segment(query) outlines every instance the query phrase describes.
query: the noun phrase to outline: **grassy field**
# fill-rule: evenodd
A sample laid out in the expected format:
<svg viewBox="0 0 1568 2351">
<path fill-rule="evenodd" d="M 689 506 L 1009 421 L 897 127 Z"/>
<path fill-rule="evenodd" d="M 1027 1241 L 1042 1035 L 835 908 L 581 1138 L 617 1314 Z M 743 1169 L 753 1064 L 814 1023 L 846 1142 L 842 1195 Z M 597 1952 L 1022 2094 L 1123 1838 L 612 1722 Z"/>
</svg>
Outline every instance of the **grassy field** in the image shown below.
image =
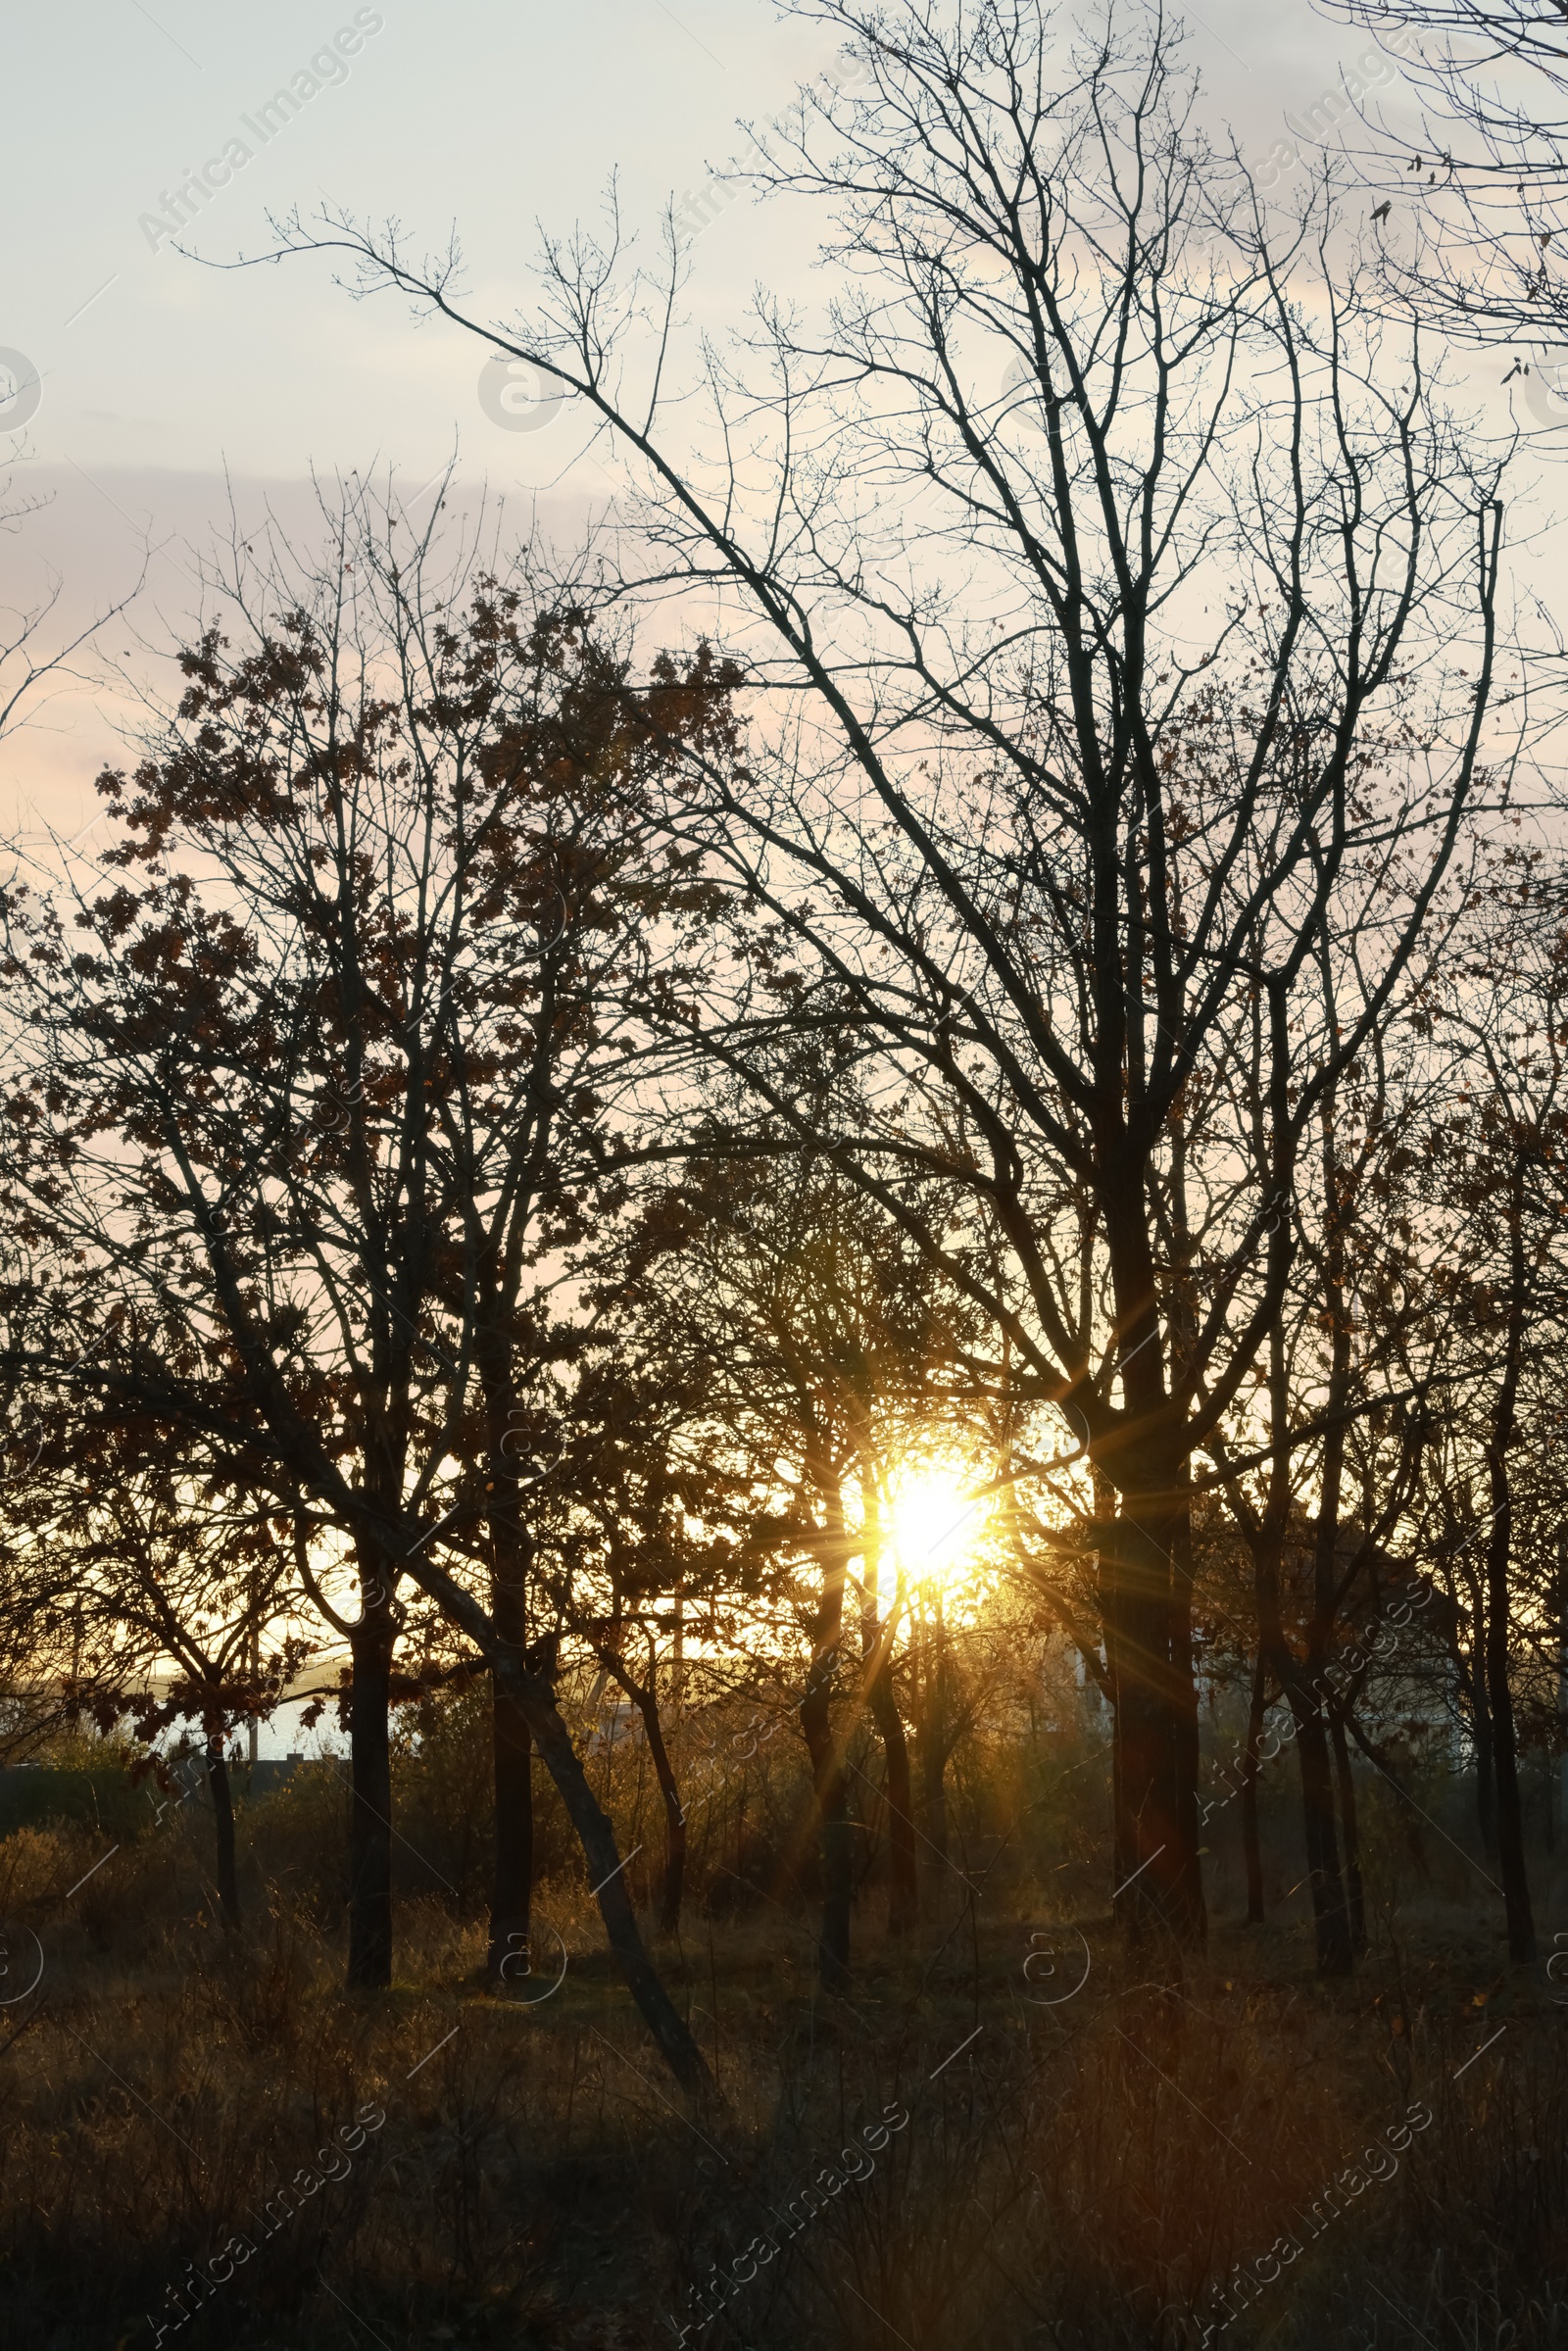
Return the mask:
<svg viewBox="0 0 1568 2351">
<path fill-rule="evenodd" d="M 250 1933 L 232 1948 L 215 1928 L 201 1817 L 193 1812 L 103 1858 L 104 1837 L 85 1823 L 26 1827 L 0 1842 L 0 1906 L 9 1922 L 0 2024 L 0 2305 L 6 2345 L 61 2351 L 165 2342 L 286 2351 L 457 2343 L 604 2351 L 654 2344 L 976 2351 L 983 2345 L 1568 2345 L 1568 2017 L 1545 1966 L 1508 1971 L 1495 1919 L 1468 1901 L 1459 1861 L 1369 1916 L 1372 1948 L 1353 1982 L 1316 1984 L 1299 1897 L 1250 1931 L 1222 1911 L 1177 1994 L 1130 1974 L 1083 1859 L 1003 1879 L 933 1865 L 921 1928 L 890 1945 L 873 1886 L 857 1916 L 858 1982 L 846 2001 L 816 1994 L 808 1905 L 743 1887 L 724 1916 L 698 1900 L 660 1958 L 719 2080 L 723 2110 L 693 2116 L 680 2107 L 611 1967 L 579 1871 L 563 1868 L 540 1887 L 535 1977 L 500 2000 L 482 1989 L 483 1923 L 461 1902 L 415 1892 L 399 1908 L 398 1982 L 387 1995 L 344 1994 L 340 1931 L 308 1863 L 334 1792 L 323 1776 L 242 1813 Z M 1561 1909 L 1548 1875 L 1542 1915 Z"/>
</svg>

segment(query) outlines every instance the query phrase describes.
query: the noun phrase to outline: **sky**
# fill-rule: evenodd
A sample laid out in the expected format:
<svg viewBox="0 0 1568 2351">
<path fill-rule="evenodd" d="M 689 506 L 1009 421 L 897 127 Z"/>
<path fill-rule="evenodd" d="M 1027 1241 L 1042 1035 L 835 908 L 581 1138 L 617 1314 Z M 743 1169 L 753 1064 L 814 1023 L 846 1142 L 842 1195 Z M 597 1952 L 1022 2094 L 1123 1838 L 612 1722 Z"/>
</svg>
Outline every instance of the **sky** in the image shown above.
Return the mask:
<svg viewBox="0 0 1568 2351">
<path fill-rule="evenodd" d="M 527 303 L 541 234 L 599 222 L 612 175 L 627 231 L 655 244 L 662 206 L 692 196 L 746 144 L 737 119 L 766 122 L 805 80 L 843 71 L 837 32 L 756 0 L 584 0 L 547 10 L 531 0 L 275 1 L 266 9 L 218 0 L 78 0 L 72 8 L 21 11 L 8 27 L 3 118 L 15 199 L 0 281 L 0 476 L 28 510 L 0 538 L 0 607 L 28 610 L 59 594 L 39 632 L 46 650 L 132 598 L 94 637 L 76 678 L 0 741 L 0 825 L 34 844 L 47 824 L 70 836 L 99 812 L 92 780 L 137 719 L 135 692 L 168 690 L 168 655 L 197 611 L 200 551 L 267 509 L 308 538 L 316 503 L 311 479 L 390 469 L 411 501 L 455 459 L 462 479 L 504 501 L 520 536 L 534 521 L 568 538 L 604 508 L 614 484 L 564 412 L 510 407 L 474 341 L 448 325 L 416 322 L 397 299 L 352 300 L 320 258 L 234 269 L 272 244 L 267 217 L 332 203 L 373 220 L 396 215 L 418 251 L 462 237 L 469 307 L 497 318 Z M 1278 173 L 1278 143 L 1369 46 L 1302 0 L 1211 0 L 1186 19 L 1212 126 L 1232 125 L 1253 164 Z M 694 324 L 720 335 L 741 321 L 757 285 L 812 300 L 811 245 L 799 215 L 739 193 L 692 244 L 687 305 Z M 1520 578 L 1550 610 L 1568 600 L 1568 542 L 1542 517 L 1568 507 L 1568 428 L 1514 409 L 1522 423 L 1541 426 L 1540 511 L 1516 531 Z M 1507 423 L 1506 354 L 1464 360 L 1485 413 Z M 201 167 L 215 184 L 175 245 L 168 199 Z M 264 1732 L 264 1753 L 307 1743 L 291 1712 Z"/>
<path fill-rule="evenodd" d="M 462 235 L 469 304 L 489 318 L 526 303 L 541 233 L 598 220 L 613 173 L 626 228 L 656 244 L 659 216 L 745 146 L 736 118 L 763 121 L 788 103 L 798 82 L 838 70 L 838 34 L 756 0 L 583 0 L 545 10 L 534 0 L 396 0 L 359 9 L 333 0 L 278 0 L 266 10 L 222 0 L 81 0 L 70 9 L 23 11 L 9 28 L 4 122 L 17 200 L 0 279 L 0 480 L 10 436 L 12 496 L 32 506 L 0 540 L 0 607 L 28 609 L 59 588 L 39 642 L 58 642 L 135 590 L 130 610 L 93 641 L 138 688 L 168 685 L 161 656 L 195 612 L 198 551 L 264 506 L 309 532 L 313 477 L 391 467 L 408 499 L 455 457 L 465 482 L 484 481 L 517 520 L 573 535 L 613 488 L 570 421 L 482 381 L 483 348 L 448 324 L 416 322 L 396 297 L 353 301 L 319 256 L 256 269 L 226 266 L 270 248 L 267 216 L 332 203 L 376 220 L 395 215 L 418 251 Z M 1187 21 L 1211 121 L 1234 124 L 1248 156 L 1264 165 L 1286 129 L 1368 46 L 1304 0 L 1210 0 Z M 26 839 L 45 823 L 69 834 L 98 810 L 91 780 L 135 717 L 133 699 L 101 676 L 68 684 L 27 724 L 0 741 L 0 823 Z M 811 251 L 799 214 L 741 194 L 693 242 L 687 302 L 694 323 L 721 334 L 741 319 L 757 284 L 812 298 Z M 168 201 L 198 168 L 216 184 L 175 246 Z M 1526 558 L 1537 594 L 1556 595 L 1565 544 L 1550 533 Z M 1472 365 L 1481 398 L 1507 416 L 1496 354 Z"/>
</svg>

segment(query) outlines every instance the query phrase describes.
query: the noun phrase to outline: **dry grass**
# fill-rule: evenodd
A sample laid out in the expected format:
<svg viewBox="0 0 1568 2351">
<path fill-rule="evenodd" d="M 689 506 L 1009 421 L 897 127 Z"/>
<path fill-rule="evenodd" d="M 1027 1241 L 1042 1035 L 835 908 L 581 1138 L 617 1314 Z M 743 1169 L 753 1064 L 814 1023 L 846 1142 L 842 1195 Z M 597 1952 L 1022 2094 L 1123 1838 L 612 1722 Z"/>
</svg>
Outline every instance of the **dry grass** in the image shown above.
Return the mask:
<svg viewBox="0 0 1568 2351">
<path fill-rule="evenodd" d="M 1054 1979 L 1021 1972 L 1045 1901 L 1028 1870 L 971 1909 L 953 1871 L 910 1947 L 887 1946 L 866 1904 L 854 2000 L 816 1999 L 806 1912 L 787 1890 L 719 1921 L 696 1910 L 662 1960 L 719 2077 L 728 2119 L 696 2127 L 678 2114 L 609 1962 L 577 1874 L 546 1883 L 540 1906 L 570 1957 L 560 1992 L 531 2010 L 482 1996 L 480 1922 L 425 1897 L 401 1906 L 398 1985 L 380 1997 L 345 1997 L 336 1921 L 309 1854 L 336 1815 L 311 1788 L 249 1816 L 253 1935 L 232 1952 L 213 1927 L 201 1823 L 188 1817 L 118 1854 L 64 1900 L 104 1847 L 88 1829 L 26 1830 L 0 1843 L 0 1910 L 37 1932 L 47 1967 L 36 1996 L 0 2010 L 0 2304 L 6 2345 L 61 2351 L 165 2342 L 273 2351 L 460 2343 L 603 2351 L 688 2339 L 710 2351 L 898 2351 L 1198 2344 L 1215 2286 L 1293 2230 L 1301 2250 L 1213 2340 L 1233 2345 L 1567 2344 L 1568 2066 L 1544 1966 L 1513 1975 L 1498 1963 L 1494 1923 L 1443 1882 L 1376 1922 L 1375 1948 L 1353 1984 L 1315 1984 L 1299 1921 L 1249 1933 L 1221 1921 L 1177 1999 L 1137 1982 L 1093 1906 L 1080 1917 L 1093 1964 L 1082 1990 L 1054 2008 L 1029 1997 L 1072 1982 L 1083 1962 L 1059 1943 Z M 1297 2217 L 1417 2099 L 1432 2124 L 1314 2239 Z M 792 2236 L 777 2216 L 896 2100 L 910 2119 Z M 779 2247 L 699 2332 L 689 2296 L 767 2231 Z M 255 2249 L 182 2327 L 168 2293 L 237 2234 Z M 257 2218 L 281 2180 L 338 2172 L 266 2234 Z M 386 2119 L 348 2149 L 362 2108 Z M 32 1949 L 12 1934 L 12 1982 Z"/>
</svg>

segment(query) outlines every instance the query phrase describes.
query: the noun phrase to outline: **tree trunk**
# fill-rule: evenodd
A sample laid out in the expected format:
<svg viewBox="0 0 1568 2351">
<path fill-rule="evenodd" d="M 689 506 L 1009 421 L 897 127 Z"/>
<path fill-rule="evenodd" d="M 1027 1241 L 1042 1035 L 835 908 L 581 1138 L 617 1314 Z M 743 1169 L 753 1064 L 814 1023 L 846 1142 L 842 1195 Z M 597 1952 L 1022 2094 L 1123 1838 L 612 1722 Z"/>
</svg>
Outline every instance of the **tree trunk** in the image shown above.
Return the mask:
<svg viewBox="0 0 1568 2351">
<path fill-rule="evenodd" d="M 494 1866 L 486 1970 L 495 1984 L 524 1976 L 529 1972 L 533 1856 L 532 1742 L 528 1724 L 514 1690 L 492 1674 L 492 1730 L 494 1784 Z M 497 1577 L 494 1586 L 494 1614 L 497 1632 L 521 1668 L 526 1644 L 525 1593 L 520 1577 L 504 1581 Z"/>
<path fill-rule="evenodd" d="M 1300 1665 L 1287 1640 L 1280 1609 L 1278 1529 L 1260 1541 L 1256 1563 L 1260 1670 L 1277 1682 L 1290 1705 L 1295 1741 L 1298 1747 L 1304 1842 L 1313 1911 L 1317 1971 L 1326 1977 L 1349 1973 L 1354 1960 L 1340 1870 L 1330 1749 L 1324 1705 L 1317 1694 L 1324 1677 Z"/>
<path fill-rule="evenodd" d="M 392 1982 L 392 1853 L 389 1700 L 391 1667 L 396 1636 L 390 1585 L 373 1566 L 368 1573 L 361 1556 L 362 1617 L 349 1633 L 353 1673 L 350 1707 L 351 1797 L 349 1847 L 349 1950 L 347 1980 L 352 1989 L 385 1989 Z"/>
<path fill-rule="evenodd" d="M 1513 1506 L 1507 1455 L 1515 1438 L 1516 1402 L 1523 1352 L 1528 1282 L 1523 1234 L 1524 1153 L 1515 1146 L 1509 1207 L 1510 1271 L 1507 1353 L 1488 1448 L 1490 1495 L 1494 1513 L 1488 1542 L 1485 1665 L 1495 1775 L 1497 1856 L 1501 1872 L 1510 1958 L 1517 1963 L 1533 1961 L 1537 1948 L 1524 1846 L 1515 1724 L 1509 1669 L 1511 1603 L 1509 1581 Z"/>
<path fill-rule="evenodd" d="M 830 1615 L 826 1605 L 820 1614 L 812 1660 L 799 1714 L 809 1756 L 821 1837 L 822 1906 L 817 1967 L 823 1990 L 842 1994 L 850 1984 L 850 1939 L 853 1882 L 853 1847 L 848 1799 L 848 1777 L 832 1726 L 831 1707 L 837 1659 L 838 1625 L 835 1621 L 830 1643 L 824 1619 Z"/>
<path fill-rule="evenodd" d="M 953 1748 L 951 1668 L 947 1653 L 945 1623 L 938 1594 L 933 1619 L 922 1622 L 917 1645 L 919 1703 L 915 1724 L 915 1746 L 919 1780 L 919 1800 L 922 1835 L 932 1862 L 946 1862 L 948 1855 L 948 1820 L 944 1772 Z"/>
<path fill-rule="evenodd" d="M 535 1745 L 560 1793 L 581 1843 L 612 1950 L 657 2047 L 680 2085 L 695 2099 L 712 2099 L 716 2091 L 710 2073 L 649 1958 L 637 1928 L 611 1824 L 594 1797 L 545 1676 L 520 1666 L 508 1644 L 497 1641 L 492 1623 L 469 1592 L 427 1555 L 408 1553 L 416 1581 L 435 1599 L 448 1619 L 467 1633 L 519 1703 Z"/>
<path fill-rule="evenodd" d="M 624 1979 L 656 2043 L 679 2084 L 693 2097 L 705 2101 L 715 2096 L 715 2085 L 707 2065 L 654 1967 L 641 1938 L 612 1826 L 593 1794 L 548 1684 L 540 1676 L 520 1671 L 504 1651 L 497 1664 L 515 1691 L 537 1748 L 561 1795 L 582 1847 L 607 1935 Z"/>
<path fill-rule="evenodd" d="M 1474 1634 L 1467 1669 L 1472 1700 L 1472 1731 L 1476 1753 L 1477 1794 L 1477 1816 L 1484 1856 L 1490 1861 L 1497 1860 L 1498 1842 L 1494 1740 L 1486 1672 L 1486 1635 L 1481 1623 L 1481 1610 L 1478 1604 L 1473 1611 Z"/>
<path fill-rule="evenodd" d="M 934 1861 L 948 1861 L 949 1829 L 945 1778 L 948 1749 L 941 1742 L 927 1741 L 921 1749 L 920 1805 L 924 1825 L 923 1834 L 931 1849 Z"/>
<path fill-rule="evenodd" d="M 1113 1908 L 1134 1951 L 1149 1950 L 1178 1979 L 1183 1949 L 1202 1946 L 1206 1924 L 1199 1847 L 1199 1722 L 1191 1644 L 1192 1586 L 1187 1464 L 1171 1426 L 1146 1192 L 1147 1165 L 1123 1130 L 1124 1076 L 1119 1057 L 1101 1069 L 1102 1134 L 1114 1137 L 1101 1179 L 1117 1327 L 1122 1411 L 1119 1426 L 1094 1443 L 1095 1463 L 1117 1494 L 1116 1514 L 1103 1529 L 1099 1580 L 1113 1713 L 1115 1816 Z M 1121 957 L 1108 929 L 1097 944 L 1097 953 Z"/>
<path fill-rule="evenodd" d="M 486 1971 L 497 1983 L 528 1973 L 531 1953 L 531 1894 L 534 1839 L 531 1738 L 525 1718 L 509 1693 L 493 1686 L 494 1862 Z"/>
<path fill-rule="evenodd" d="M 651 1658 L 647 1686 L 635 1682 L 616 1650 L 600 1649 L 601 1661 L 637 1706 L 643 1721 L 665 1818 L 664 1860 L 660 1895 L 659 1923 L 661 1933 L 673 1934 L 678 1926 L 683 1892 L 687 1846 L 686 1816 L 664 1738 L 657 1690 L 656 1668 Z"/>
<path fill-rule="evenodd" d="M 1247 1924 L 1258 1924 L 1264 1921 L 1264 1891 L 1258 1825 L 1257 1789 L 1261 1730 L 1265 1712 L 1266 1675 L 1260 1653 L 1255 1663 L 1250 1697 L 1241 1802 L 1242 1833 L 1247 1889 Z"/>
<path fill-rule="evenodd" d="M 884 1656 L 873 1676 L 869 1691 L 872 1717 L 884 1749 L 886 1797 L 889 1809 L 890 1862 L 888 1932 L 895 1938 L 907 1933 L 918 1923 L 919 1907 L 917 1858 L 912 1807 L 913 1801 L 908 1743 L 895 1694 L 890 1657 Z"/>
<path fill-rule="evenodd" d="M 1350 1937 L 1354 1956 L 1364 1956 L 1368 1947 L 1365 1920 L 1364 1895 L 1359 1854 L 1358 1815 L 1348 1745 L 1342 1717 L 1336 1710 L 1330 1718 L 1337 1775 L 1344 1844 L 1346 1886 L 1348 1902 Z"/>
<path fill-rule="evenodd" d="M 900 1608 L 897 1594 L 886 1627 L 880 1617 L 881 1503 L 872 1473 L 862 1473 L 864 1602 L 861 1627 L 869 1710 L 884 1752 L 884 1789 L 889 1811 L 889 1936 L 898 1937 L 909 1932 L 919 1922 L 918 1877 L 909 1750 L 893 1679 L 892 1646 Z"/>
<path fill-rule="evenodd" d="M 1352 1318 L 1348 1298 L 1348 1224 L 1354 1210 L 1338 1152 L 1336 1090 L 1331 1086 L 1323 1096 L 1320 1111 L 1324 1249 L 1324 1301 L 1330 1329 L 1329 1425 L 1324 1437 L 1318 1511 L 1313 1543 L 1313 1608 L 1306 1641 L 1306 1708 L 1297 1711 L 1304 1829 L 1314 1915 L 1318 1974 L 1328 1977 L 1349 1974 L 1353 1966 L 1352 1931 L 1340 1863 L 1328 1739 L 1328 1706 L 1318 1696 L 1331 1653 L 1339 1588 L 1339 1543 L 1347 1424 L 1342 1416 L 1353 1385 Z M 1333 991 L 1325 967 L 1325 1001 L 1332 1014 Z"/>
<path fill-rule="evenodd" d="M 1199 1815 L 1198 1792 L 1200 1774 L 1200 1702 L 1192 1641 L 1192 1607 L 1193 1576 L 1190 1500 L 1184 1496 L 1177 1509 L 1170 1547 L 1171 1582 L 1168 1647 L 1174 1720 L 1174 1776 L 1173 1808 L 1184 1832 L 1187 1849 L 1181 1896 L 1184 1939 L 1201 1946 L 1206 1937 L 1206 1911 L 1199 1847 Z M 1187 1482 L 1185 1470 L 1180 1483 L 1184 1488 Z"/>
<path fill-rule="evenodd" d="M 1317 1973 L 1328 1978 L 1350 1973 L 1353 1966 L 1350 1928 L 1339 1859 L 1335 1795 L 1325 1710 L 1289 1653 L 1278 1653 L 1270 1659 L 1271 1670 L 1285 1684 L 1297 1734 L 1304 1839 L 1314 1921 Z"/>
<path fill-rule="evenodd" d="M 662 1934 L 672 1935 L 678 1928 L 683 1897 L 688 1842 L 686 1816 L 661 1729 L 657 1738 L 652 1725 L 648 1736 L 665 1810 L 665 1850 L 660 1896 L 659 1923 Z"/>
<path fill-rule="evenodd" d="M 205 1758 L 207 1781 L 213 1808 L 215 1829 L 217 1881 L 222 1928 L 226 1936 L 240 1934 L 241 1919 L 237 1881 L 235 1829 L 231 1788 L 221 1738 L 208 1737 Z"/>
<path fill-rule="evenodd" d="M 798 1714 L 811 1764 L 815 1807 L 820 1830 L 822 1910 L 818 1948 L 818 1978 L 825 1991 L 841 1993 L 848 1989 L 854 1861 L 847 1774 L 843 1752 L 832 1727 L 832 1704 L 843 1633 L 843 1602 L 847 1564 L 847 1543 L 837 1480 L 829 1464 L 812 1463 L 814 1483 L 822 1502 L 825 1524 L 821 1594 L 812 1625 L 812 1657 Z"/>
<path fill-rule="evenodd" d="M 1317 1610 L 1309 1635 L 1307 1667 L 1301 1667 L 1286 1636 L 1281 1604 L 1281 1578 L 1287 1495 L 1281 1472 L 1275 1471 L 1279 1481 L 1263 1522 L 1244 1516 L 1253 1556 L 1259 1641 L 1252 1699 L 1255 1713 L 1264 1677 L 1277 1682 L 1291 1709 L 1293 1738 L 1298 1746 L 1304 1840 L 1313 1912 L 1317 1969 L 1321 1975 L 1334 1976 L 1349 1972 L 1353 1957 L 1339 1863 L 1333 1786 L 1324 1704 L 1318 1693 L 1325 1687 L 1320 1658 L 1325 1611 Z M 1273 1342 L 1276 1426 L 1283 1422 L 1283 1350 L 1277 1334 Z M 1250 1875 L 1250 1921 L 1253 1883 Z M 1260 1865 L 1256 1882 L 1261 1902 Z"/>
<path fill-rule="evenodd" d="M 1559 1528 L 1556 1541 L 1556 1644 L 1557 1678 L 1556 1684 L 1557 1746 L 1550 1757 L 1552 1799 L 1550 1816 L 1554 1823 L 1568 1823 L 1568 1529 Z"/>
<path fill-rule="evenodd" d="M 487 1951 L 487 1977 L 496 1985 L 527 1976 L 530 1966 L 531 1909 L 534 1846 L 531 1735 L 512 1677 L 492 1672 L 493 1870 Z M 491 1322 L 480 1353 L 488 1438 L 488 1512 L 492 1548 L 491 1596 L 495 1635 L 519 1675 L 526 1670 L 528 1634 L 528 1580 L 533 1548 L 521 1508 L 518 1452 L 526 1443 L 514 1421 L 516 1398 L 512 1351 L 503 1335 L 499 1301 L 490 1298 Z"/>
<path fill-rule="evenodd" d="M 1109 1535 L 1114 1556 L 1102 1549 L 1101 1591 L 1113 1707 L 1113 1785 L 1115 1792 L 1115 1913 L 1135 1948 L 1155 1947 L 1174 1959 L 1181 1949 L 1202 1944 L 1206 1926 L 1198 1850 L 1197 1714 L 1191 1668 L 1189 1612 L 1170 1552 L 1177 1528 L 1169 1497 L 1177 1483 L 1174 1477 L 1162 1495 L 1124 1496 Z"/>
</svg>

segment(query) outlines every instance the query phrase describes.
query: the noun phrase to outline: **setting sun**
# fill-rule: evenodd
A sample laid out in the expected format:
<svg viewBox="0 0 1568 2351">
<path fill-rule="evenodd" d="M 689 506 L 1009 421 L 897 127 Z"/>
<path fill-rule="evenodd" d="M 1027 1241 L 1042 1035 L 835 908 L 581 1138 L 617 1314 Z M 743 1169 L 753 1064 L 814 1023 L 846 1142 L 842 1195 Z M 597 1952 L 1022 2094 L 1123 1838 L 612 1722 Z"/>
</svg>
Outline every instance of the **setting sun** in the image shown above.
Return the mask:
<svg viewBox="0 0 1568 2351">
<path fill-rule="evenodd" d="M 956 1473 L 933 1469 L 913 1475 L 899 1484 L 893 1496 L 892 1519 L 894 1544 L 900 1567 L 912 1582 L 948 1581 L 959 1572 L 974 1547 L 989 1498 L 975 1496 L 967 1480 Z"/>
</svg>

